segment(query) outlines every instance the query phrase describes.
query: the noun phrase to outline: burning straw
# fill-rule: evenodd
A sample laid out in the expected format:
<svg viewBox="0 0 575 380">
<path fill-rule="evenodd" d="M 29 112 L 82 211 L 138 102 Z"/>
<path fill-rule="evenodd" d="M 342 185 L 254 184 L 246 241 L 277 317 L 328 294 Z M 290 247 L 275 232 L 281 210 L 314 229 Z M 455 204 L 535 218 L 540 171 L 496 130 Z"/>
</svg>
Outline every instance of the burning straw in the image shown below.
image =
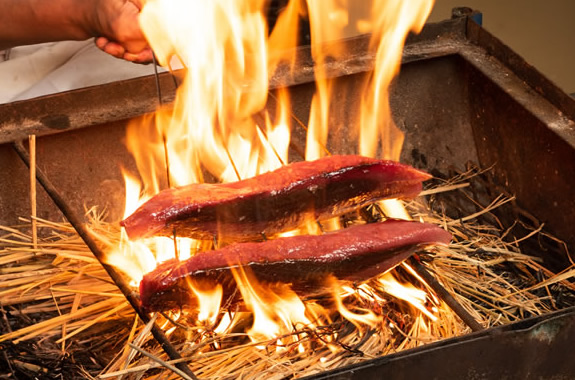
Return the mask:
<svg viewBox="0 0 575 380">
<path fill-rule="evenodd" d="M 5 360 L 13 369 L 31 375 L 47 374 L 55 365 L 62 374 L 82 374 L 102 377 L 180 377 L 174 361 L 169 361 L 154 342 L 150 333 L 151 323 L 157 323 L 169 334 L 194 373 L 201 378 L 270 378 L 301 377 L 470 332 L 469 328 L 444 304 L 406 263 L 364 284 L 340 283 L 335 301 L 356 318 L 352 323 L 335 311 L 320 323 L 295 325 L 290 333 L 259 341 L 251 341 L 246 333 L 252 318 L 251 312 L 243 310 L 224 310 L 213 325 L 197 325 L 192 315 L 173 313 L 155 314 L 147 325 L 141 325 L 124 297 L 70 226 L 36 218 L 37 228 L 44 233 L 34 248 L 33 237 L 23 232 L 31 223 L 26 219 L 21 226 L 0 227 L 0 293 L 3 319 L 1 340 Z M 435 247 L 432 252 L 419 254 L 420 261 L 481 325 L 489 327 L 510 323 L 532 315 L 539 315 L 575 304 L 572 294 L 575 287 L 569 279 L 575 272 L 575 265 L 555 275 L 542 265 L 541 258 L 521 252 L 520 243 L 533 242 L 543 250 L 549 250 L 550 244 L 562 248 L 561 244 L 547 235 L 542 225 L 529 227 L 520 219 L 506 228 L 496 215 L 499 210 L 505 215 L 513 205 L 513 197 L 501 195 L 483 207 L 479 206 L 475 190 L 485 185 L 486 174 L 475 169 L 424 192 L 425 196 L 406 205 L 413 217 L 443 226 L 453 234 L 454 242 L 447 247 Z M 118 226 L 102 222 L 102 216 L 90 209 L 90 228 L 112 241 L 118 235 Z M 416 308 L 402 299 L 403 295 L 394 289 L 399 282 L 420 297 Z M 317 297 L 305 302 L 309 314 L 326 300 Z M 447 215 L 454 207 L 445 203 L 445 199 L 458 199 L 457 219 Z M 371 206 L 361 213 L 376 219 L 382 216 L 378 208 Z M 346 223 L 358 222 L 357 216 L 347 217 Z M 75 365 L 65 359 L 68 355 L 76 359 Z"/>
</svg>

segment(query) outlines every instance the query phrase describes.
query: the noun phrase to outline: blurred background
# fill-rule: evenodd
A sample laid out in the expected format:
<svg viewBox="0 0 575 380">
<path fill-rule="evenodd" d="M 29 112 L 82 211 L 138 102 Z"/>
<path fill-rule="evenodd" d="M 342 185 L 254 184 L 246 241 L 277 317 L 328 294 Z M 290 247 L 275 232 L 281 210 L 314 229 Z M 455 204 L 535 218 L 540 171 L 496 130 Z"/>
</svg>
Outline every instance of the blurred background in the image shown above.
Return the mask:
<svg viewBox="0 0 575 380">
<path fill-rule="evenodd" d="M 428 21 L 433 22 L 450 18 L 452 8 L 460 6 L 470 7 L 483 13 L 483 26 L 490 32 L 510 47 L 566 92 L 570 94 L 575 94 L 575 0 L 553 0 L 549 1 L 535 0 L 506 0 L 502 1 L 484 0 L 435 0 L 435 5 Z"/>
</svg>

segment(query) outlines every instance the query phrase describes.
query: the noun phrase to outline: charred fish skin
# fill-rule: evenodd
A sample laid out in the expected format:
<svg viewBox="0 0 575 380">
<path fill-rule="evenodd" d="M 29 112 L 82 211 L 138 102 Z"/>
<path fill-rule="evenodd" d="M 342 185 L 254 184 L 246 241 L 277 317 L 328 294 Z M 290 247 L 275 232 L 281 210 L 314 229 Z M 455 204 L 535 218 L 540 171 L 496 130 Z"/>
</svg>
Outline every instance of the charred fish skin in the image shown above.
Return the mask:
<svg viewBox="0 0 575 380">
<path fill-rule="evenodd" d="M 242 267 L 250 270 L 258 281 L 270 283 L 289 283 L 294 291 L 303 294 L 317 288 L 327 277 L 332 275 L 340 279 L 356 281 L 364 281 L 390 270 L 423 246 L 437 244 L 448 244 L 452 236 L 440 227 L 425 223 L 395 220 L 388 220 L 384 222 L 354 226 L 339 231 L 317 236 L 305 235 L 275 239 L 262 242 L 237 243 L 218 250 L 201 252 L 187 260 L 182 262 L 173 261 L 162 264 L 155 270 L 145 275 L 140 284 L 140 294 L 142 305 L 146 310 L 155 311 L 195 304 L 195 300 L 191 294 L 188 282 L 190 278 L 196 284 L 221 284 L 224 289 L 224 297 L 229 296 L 235 287 L 232 268 Z"/>
<path fill-rule="evenodd" d="M 121 223 L 132 240 L 154 236 L 171 236 L 175 227 L 179 236 L 187 236 L 202 239 L 211 239 L 215 236 L 223 236 L 238 240 L 249 240 L 295 228 L 306 220 L 317 220 L 339 215 L 377 200 L 391 198 L 414 198 L 421 190 L 423 181 L 431 178 L 428 174 L 401 163 L 358 156 L 329 156 L 315 161 L 297 162 L 249 179 L 231 183 L 215 184 L 194 184 L 178 188 L 164 190 L 152 198 Z"/>
</svg>

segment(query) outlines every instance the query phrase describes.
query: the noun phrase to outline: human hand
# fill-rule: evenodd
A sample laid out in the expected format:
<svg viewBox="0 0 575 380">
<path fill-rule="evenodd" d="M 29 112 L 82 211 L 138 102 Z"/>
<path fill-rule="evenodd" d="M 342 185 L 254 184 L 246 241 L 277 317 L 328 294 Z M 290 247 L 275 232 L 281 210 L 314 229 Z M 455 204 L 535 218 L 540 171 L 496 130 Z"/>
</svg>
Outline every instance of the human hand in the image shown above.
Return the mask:
<svg viewBox="0 0 575 380">
<path fill-rule="evenodd" d="M 97 0 L 95 13 L 97 18 L 96 21 L 98 32 L 101 36 L 96 38 L 96 46 L 103 51 L 115 57 L 138 63 L 148 63 L 152 61 L 153 57 L 153 53 L 148 44 L 140 28 L 139 21 L 139 13 L 142 5 L 141 0 Z"/>
</svg>

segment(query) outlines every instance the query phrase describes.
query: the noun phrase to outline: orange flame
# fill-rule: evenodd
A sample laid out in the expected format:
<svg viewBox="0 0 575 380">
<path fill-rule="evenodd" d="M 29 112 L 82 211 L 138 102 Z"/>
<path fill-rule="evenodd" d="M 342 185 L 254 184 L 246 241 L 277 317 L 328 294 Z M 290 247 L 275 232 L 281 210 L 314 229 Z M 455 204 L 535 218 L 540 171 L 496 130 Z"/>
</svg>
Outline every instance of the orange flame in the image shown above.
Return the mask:
<svg viewBox="0 0 575 380">
<path fill-rule="evenodd" d="M 432 0 L 371 0 L 361 4 L 371 12 L 352 15 L 350 9 L 353 2 L 348 0 L 291 0 L 280 15 L 270 35 L 264 16 L 268 0 L 146 0 L 141 13 L 140 24 L 160 63 L 168 67 L 176 63 L 183 66 L 183 75 L 174 103 L 128 127 L 127 144 L 136 161 L 142 183 L 126 175 L 126 216 L 153 195 L 167 187 L 203 182 L 208 178 L 224 182 L 247 178 L 276 168 L 288 162 L 291 122 L 289 95 L 286 89 L 277 90 L 275 118 L 265 108 L 268 97 L 268 78 L 284 62 L 294 69 L 298 25 L 302 16 L 307 15 L 310 22 L 317 91 L 312 101 L 307 132 L 305 159 L 310 160 L 329 154 L 327 147 L 334 83 L 327 68 L 330 60 L 347 54 L 336 41 L 348 35 L 351 29 L 372 33 L 370 48 L 376 57 L 375 69 L 368 81 L 361 111 L 358 153 L 368 156 L 377 156 L 379 143 L 383 157 L 398 159 L 403 137 L 392 122 L 389 107 L 389 85 L 399 69 L 403 44 L 408 32 L 420 30 L 432 6 Z M 266 287 L 240 269 L 233 272 L 246 304 L 253 311 L 254 323 L 250 333 L 254 340 L 272 340 L 282 335 L 291 333 L 294 327 L 329 323 L 330 316 L 321 306 L 300 300 L 288 286 Z M 178 257 L 181 261 L 198 251 L 213 248 L 213 243 L 183 238 L 155 238 L 131 243 L 123 231 L 120 244 L 107 260 L 126 271 L 136 283 L 159 262 Z M 222 296 L 221 286 L 209 292 L 189 284 L 199 301 L 199 321 L 214 326 Z M 350 289 L 333 280 L 333 296 L 340 314 L 354 323 L 372 325 L 380 322 L 380 318 L 370 311 L 360 314 L 350 311 L 343 303 Z M 318 225 L 314 220 L 287 234 L 318 234 L 341 227 L 337 218 Z M 403 297 L 395 289 L 391 277 L 386 275 L 380 279 L 380 285 L 397 297 Z M 233 318 L 226 314 L 214 331 L 221 334 L 233 325 Z M 417 305 L 418 294 L 404 296 Z M 285 336 L 281 343 L 296 342 Z"/>
<path fill-rule="evenodd" d="M 253 341 L 257 342 L 271 340 L 280 336 L 287 335 L 278 344 L 284 344 L 288 341 L 293 341 L 294 337 L 289 336 L 297 325 L 309 327 L 314 327 L 314 324 L 308 318 L 306 314 L 306 307 L 299 297 L 286 285 L 279 286 L 272 288 L 265 288 L 251 275 L 241 268 L 232 270 L 234 277 L 242 294 L 245 304 L 254 313 L 254 321 L 252 326 L 248 333 Z"/>
<path fill-rule="evenodd" d="M 405 39 L 410 31 L 419 32 L 423 26 L 433 6 L 433 0 L 411 0 L 391 1 L 373 1 L 371 14 L 373 17 L 369 20 L 362 20 L 361 30 L 372 32 L 371 46 L 376 48 L 376 61 L 373 73 L 367 84 L 367 95 L 362 106 L 361 120 L 358 124 L 360 128 L 360 141 L 359 152 L 363 155 L 374 157 L 377 151 L 377 141 L 382 141 L 382 158 L 399 160 L 403 139 L 403 133 L 393 124 L 389 102 L 389 87 L 393 79 L 399 71 L 401 56 Z"/>
<path fill-rule="evenodd" d="M 426 308 L 425 304 L 428 297 L 426 292 L 410 284 L 401 284 L 391 273 L 387 273 L 378 278 L 378 281 L 385 292 L 399 299 L 409 302 L 414 307 L 423 313 L 433 321 L 438 320 L 436 316 Z"/>
</svg>

